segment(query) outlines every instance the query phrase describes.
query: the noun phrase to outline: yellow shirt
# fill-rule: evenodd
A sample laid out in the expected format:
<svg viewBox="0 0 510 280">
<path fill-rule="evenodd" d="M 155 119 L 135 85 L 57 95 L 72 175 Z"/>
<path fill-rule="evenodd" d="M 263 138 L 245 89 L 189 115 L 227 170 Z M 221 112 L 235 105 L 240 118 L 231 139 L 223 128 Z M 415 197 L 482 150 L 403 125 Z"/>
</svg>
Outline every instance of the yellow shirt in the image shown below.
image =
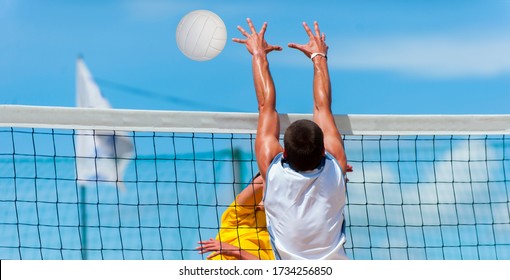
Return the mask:
<svg viewBox="0 0 510 280">
<path fill-rule="evenodd" d="M 250 253 L 258 257 L 262 260 L 274 260 L 274 255 L 272 250 L 266 225 L 266 219 L 264 211 L 255 209 L 256 206 L 244 206 L 236 205 L 235 200 L 222 215 L 221 225 L 216 239 L 222 242 L 226 242 Z M 235 257 L 220 254 L 210 259 L 215 260 L 235 260 Z"/>
</svg>

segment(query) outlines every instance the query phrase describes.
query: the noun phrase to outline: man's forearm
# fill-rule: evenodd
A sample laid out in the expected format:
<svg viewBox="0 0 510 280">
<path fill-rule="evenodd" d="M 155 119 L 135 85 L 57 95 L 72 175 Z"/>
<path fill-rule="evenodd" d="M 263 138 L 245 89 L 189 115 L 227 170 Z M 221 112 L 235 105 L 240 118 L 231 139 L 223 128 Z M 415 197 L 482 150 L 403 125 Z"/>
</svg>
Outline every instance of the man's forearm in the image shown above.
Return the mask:
<svg viewBox="0 0 510 280">
<path fill-rule="evenodd" d="M 316 56 L 313 60 L 314 70 L 314 74 L 313 87 L 315 110 L 330 110 L 332 101 L 331 94 L 331 86 L 329 72 L 327 62 L 327 58 L 322 56 Z"/>
<path fill-rule="evenodd" d="M 252 58 L 252 67 L 253 77 L 255 88 L 258 104 L 259 112 L 264 108 L 274 110 L 276 105 L 275 90 L 274 82 L 270 73 L 268 60 L 265 53 L 261 53 L 259 54 L 254 54 Z"/>
<path fill-rule="evenodd" d="M 339 140 L 341 152 L 335 154 L 335 156 L 341 165 L 343 171 L 347 170 L 347 161 L 345 156 L 343 140 L 339 131 L 336 127 L 334 117 L 331 110 L 332 98 L 331 82 L 326 57 L 317 56 L 313 59 L 314 67 L 314 118 L 317 117 L 316 120 L 325 134 L 325 138 L 333 137 L 334 141 L 326 140 L 325 145 L 327 150 L 330 148 L 329 152 L 334 151 L 335 145 L 330 144 Z"/>
</svg>

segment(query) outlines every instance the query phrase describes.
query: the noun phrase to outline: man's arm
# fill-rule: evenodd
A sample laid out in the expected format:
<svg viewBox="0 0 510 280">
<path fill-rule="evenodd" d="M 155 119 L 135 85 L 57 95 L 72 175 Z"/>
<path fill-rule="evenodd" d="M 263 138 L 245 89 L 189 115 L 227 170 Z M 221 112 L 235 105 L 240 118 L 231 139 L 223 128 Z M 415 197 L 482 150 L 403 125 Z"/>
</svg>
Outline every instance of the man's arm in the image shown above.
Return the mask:
<svg viewBox="0 0 510 280">
<path fill-rule="evenodd" d="M 344 174 L 353 168 L 348 166 L 341 135 L 337 128 L 331 109 L 331 101 L 332 103 L 330 77 L 327 62 L 327 53 L 328 47 L 325 42 L 325 34 L 320 32 L 318 23 L 314 22 L 315 35 L 313 34 L 307 24 L 303 23 L 304 28 L 310 39 L 307 45 L 302 45 L 291 43 L 287 46 L 300 50 L 312 60 L 314 68 L 313 91 L 314 101 L 313 116 L 314 120 L 321 128 L 324 134 L 324 141 L 325 149 L 336 158 L 340 165 Z"/>
<path fill-rule="evenodd" d="M 279 116 L 276 110 L 276 93 L 274 83 L 269 68 L 269 64 L 267 58 L 268 53 L 275 50 L 280 51 L 282 47 L 269 45 L 264 39 L 264 35 L 268 24 L 264 23 L 260 31 L 257 33 L 251 20 L 247 18 L 247 22 L 250 28 L 251 34 L 247 32 L 239 25 L 238 29 L 247 39 L 240 39 L 234 38 L 233 41 L 244 44 L 249 52 L 252 56 L 252 70 L 254 83 L 258 104 L 259 115 L 257 133 L 255 144 L 255 151 L 260 172 L 264 180 L 266 175 L 267 170 L 273 158 L 283 149 L 279 141 L 280 125 L 279 120 Z"/>
</svg>

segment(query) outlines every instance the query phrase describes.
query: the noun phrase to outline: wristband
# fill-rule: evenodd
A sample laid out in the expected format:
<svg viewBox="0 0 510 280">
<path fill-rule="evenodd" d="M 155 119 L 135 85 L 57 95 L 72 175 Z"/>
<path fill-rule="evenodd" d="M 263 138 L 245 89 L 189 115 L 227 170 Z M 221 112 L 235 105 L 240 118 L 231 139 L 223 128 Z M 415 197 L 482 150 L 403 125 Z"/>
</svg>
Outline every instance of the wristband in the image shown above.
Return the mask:
<svg viewBox="0 0 510 280">
<path fill-rule="evenodd" d="M 311 60 L 313 60 L 313 58 L 317 56 L 321 56 L 325 58 L 326 59 L 327 59 L 327 55 L 324 53 L 320 53 L 316 52 L 318 53 L 312 53 L 310 57 Z"/>
</svg>

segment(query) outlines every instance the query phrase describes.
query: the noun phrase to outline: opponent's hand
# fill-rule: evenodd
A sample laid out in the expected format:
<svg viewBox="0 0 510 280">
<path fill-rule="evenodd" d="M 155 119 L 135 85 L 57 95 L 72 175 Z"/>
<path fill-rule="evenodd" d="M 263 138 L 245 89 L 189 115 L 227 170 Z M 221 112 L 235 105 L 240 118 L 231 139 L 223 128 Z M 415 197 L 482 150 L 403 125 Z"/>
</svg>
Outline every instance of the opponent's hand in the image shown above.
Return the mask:
<svg viewBox="0 0 510 280">
<path fill-rule="evenodd" d="M 254 55 L 261 54 L 266 54 L 272 51 L 280 51 L 283 49 L 279 46 L 271 45 L 267 43 L 264 37 L 267 26 L 267 22 L 265 22 L 259 32 L 257 32 L 251 20 L 252 19 L 247 18 L 247 21 L 251 34 L 241 27 L 242 26 L 237 26 L 237 29 L 247 38 L 245 39 L 233 38 L 232 40 L 238 43 L 245 44 L 246 47 L 250 54 Z"/>
<path fill-rule="evenodd" d="M 314 28 L 315 34 L 314 34 L 306 23 L 307 22 L 303 22 L 303 26 L 306 32 L 309 37 L 309 42 L 306 44 L 300 45 L 302 44 L 290 43 L 289 42 L 288 47 L 293 48 L 299 50 L 305 54 L 309 59 L 313 53 L 322 53 L 326 56 L 328 49 L 328 47 L 325 41 L 326 39 L 325 33 L 321 34 L 318 23 L 315 20 L 314 24 Z"/>
<path fill-rule="evenodd" d="M 201 245 L 197 247 L 196 246 L 196 250 L 199 250 L 199 254 L 205 254 L 203 253 L 213 252 L 207 258 L 209 259 L 214 257 L 220 254 L 232 256 L 235 256 L 239 254 L 240 248 L 225 242 L 221 242 L 215 239 L 211 238 L 209 240 L 201 241 L 197 243 Z"/>
</svg>

